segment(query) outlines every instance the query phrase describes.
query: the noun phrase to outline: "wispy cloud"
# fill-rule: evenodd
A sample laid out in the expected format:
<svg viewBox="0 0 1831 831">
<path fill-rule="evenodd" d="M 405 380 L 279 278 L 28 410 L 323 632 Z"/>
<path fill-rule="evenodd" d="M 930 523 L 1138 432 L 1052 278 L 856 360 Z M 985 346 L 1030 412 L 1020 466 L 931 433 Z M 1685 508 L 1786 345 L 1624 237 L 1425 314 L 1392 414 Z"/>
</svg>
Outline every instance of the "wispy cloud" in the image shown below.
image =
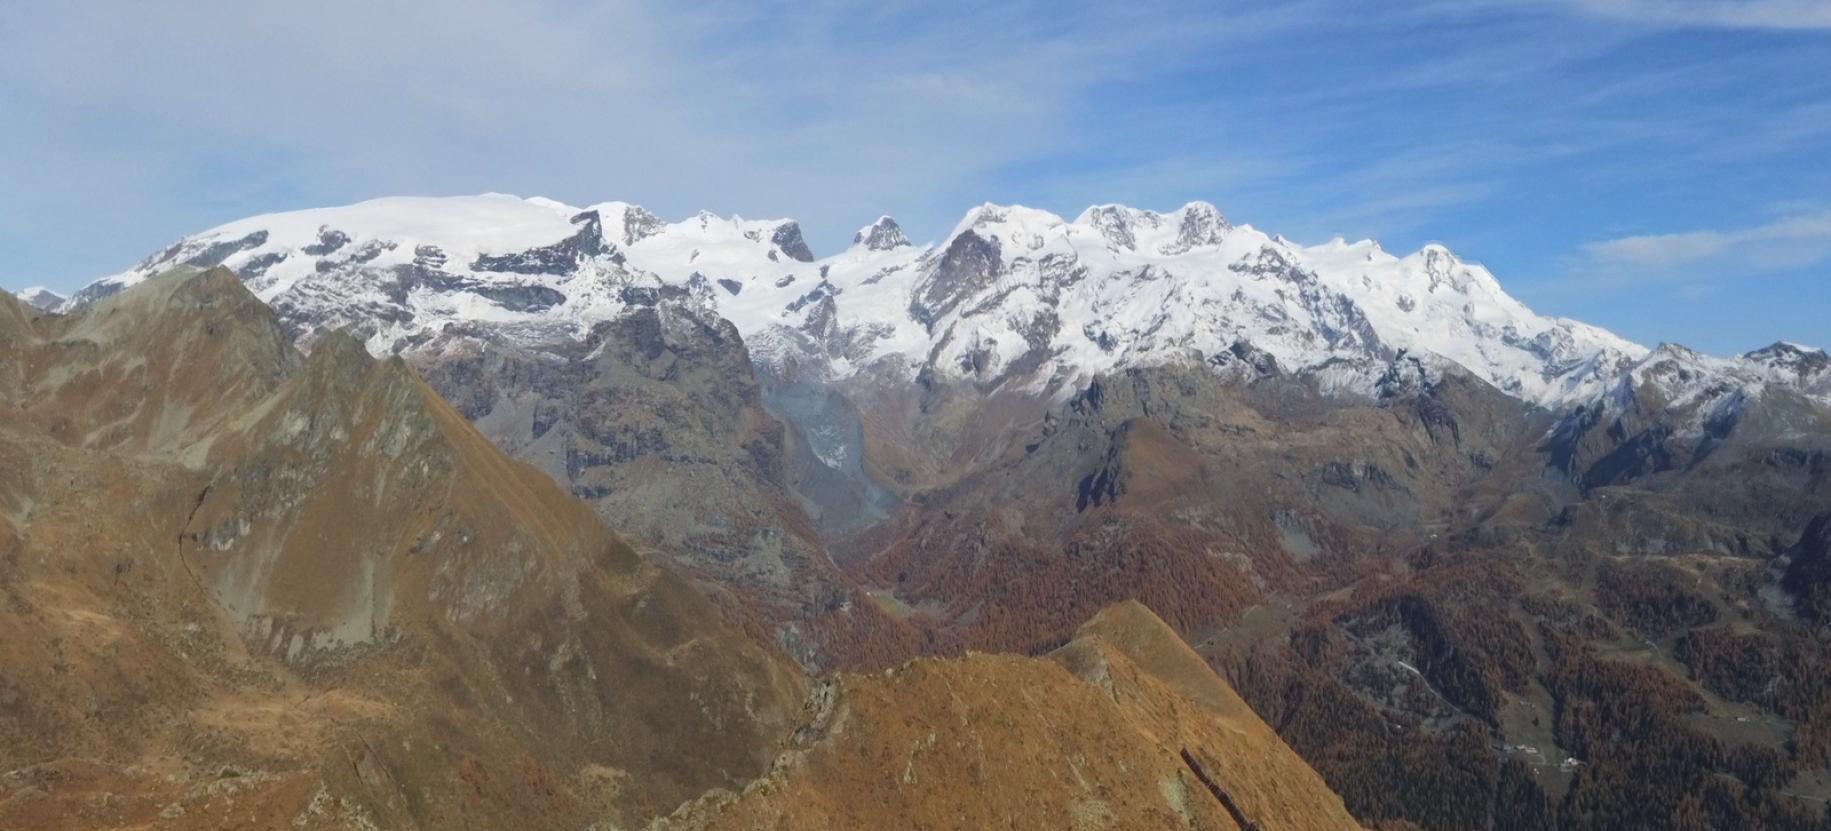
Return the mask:
<svg viewBox="0 0 1831 831">
<path fill-rule="evenodd" d="M 1574 9 L 1591 15 L 1650 25 L 1759 29 L 1831 29 L 1831 5 L 1821 0 L 1564 0 Z"/>
<path fill-rule="evenodd" d="M 25 0 L 0 5 L 0 105 L 12 126 L 0 134 L 0 181 L 21 187 L 0 200 L 0 257 L 16 268 L 29 254 L 54 269 L 57 257 L 90 257 L 109 246 L 115 260 L 88 275 L 119 267 L 167 238 L 243 214 L 402 193 L 519 192 L 581 202 L 624 198 L 676 217 L 702 209 L 802 219 L 817 245 L 846 240 L 855 226 L 885 211 L 899 212 L 912 228 L 945 227 L 972 202 L 1023 197 L 1000 182 L 1000 172 L 1097 145 L 1106 133 L 1085 128 L 1099 90 L 1140 87 L 1194 55 L 1302 26 L 1320 0 L 1216 10 L 1169 2 L 1130 7 L 1024 2 L 976 6 L 832 2 L 603 3 L 399 0 L 385 3 L 335 0 L 305 5 L 210 0 L 159 7 L 119 0 L 72 5 Z M 77 275 L 27 273 L 6 277 L 67 283 Z"/>
<path fill-rule="evenodd" d="M 1629 236 L 1586 244 L 1582 251 L 1601 269 L 1628 276 L 1658 277 L 1694 280 L 1703 277 L 1729 278 L 1752 272 L 1797 268 L 1831 260 L 1831 210 L 1790 215 L 1759 226 L 1730 230 L 1703 229 L 1683 232 Z"/>
</svg>

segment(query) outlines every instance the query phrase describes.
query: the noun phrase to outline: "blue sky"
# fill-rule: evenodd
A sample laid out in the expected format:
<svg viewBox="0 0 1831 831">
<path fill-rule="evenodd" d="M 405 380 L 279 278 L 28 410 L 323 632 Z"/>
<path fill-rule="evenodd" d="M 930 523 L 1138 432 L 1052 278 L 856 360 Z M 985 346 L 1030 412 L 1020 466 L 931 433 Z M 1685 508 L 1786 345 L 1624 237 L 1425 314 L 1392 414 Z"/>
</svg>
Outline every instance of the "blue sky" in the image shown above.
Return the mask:
<svg viewBox="0 0 1831 831">
<path fill-rule="evenodd" d="M 580 203 L 625 199 L 678 219 L 697 210 L 800 218 L 816 251 L 832 251 L 879 213 L 894 214 L 915 239 L 936 239 L 978 202 L 1025 203 L 1069 215 L 1100 201 L 1166 208 L 1205 198 L 1233 219 L 1302 241 L 1371 237 L 1398 251 L 1436 240 L 1490 267 L 1509 290 L 1540 311 L 1592 321 L 1641 342 L 1676 341 L 1723 353 L 1784 338 L 1831 347 L 1831 0 L 1290 0 L 1262 3 L 1081 3 L 715 2 L 710 4 L 331 0 L 310 4 L 209 0 L 176 4 L 9 0 L 0 13 L 0 286 L 69 288 L 124 267 L 177 236 L 253 213 L 349 202 L 380 195 L 503 191 Z"/>
</svg>

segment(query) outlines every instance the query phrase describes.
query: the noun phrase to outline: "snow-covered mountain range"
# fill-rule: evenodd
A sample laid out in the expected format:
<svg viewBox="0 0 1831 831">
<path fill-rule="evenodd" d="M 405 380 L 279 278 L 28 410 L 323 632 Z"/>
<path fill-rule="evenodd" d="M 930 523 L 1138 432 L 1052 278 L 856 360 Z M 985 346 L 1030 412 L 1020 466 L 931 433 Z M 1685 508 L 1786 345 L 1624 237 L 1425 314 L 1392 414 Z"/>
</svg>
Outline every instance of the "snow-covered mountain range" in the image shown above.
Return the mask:
<svg viewBox="0 0 1831 831">
<path fill-rule="evenodd" d="M 862 228 L 845 251 L 816 259 L 793 221 L 699 215 L 670 223 L 637 206 L 614 201 L 580 208 L 546 199 L 490 194 L 476 197 L 379 199 L 348 206 L 256 216 L 185 237 L 127 271 L 92 283 L 56 307 L 71 310 L 174 266 L 229 266 L 307 343 L 320 331 L 351 327 L 377 355 L 407 350 L 453 323 L 479 324 L 528 342 L 575 336 L 631 307 L 674 301 L 714 312 L 736 324 L 760 364 L 792 362 L 841 378 L 869 369 L 1068 395 L 1096 374 L 1129 367 L 1202 361 L 1222 371 L 1302 371 L 1335 392 L 1374 393 L 1399 359 L 1430 374 L 1455 365 L 1520 399 L 1554 409 L 1597 399 L 1672 360 L 1594 326 L 1536 314 L 1504 292 L 1491 273 L 1436 244 L 1400 257 L 1369 241 L 1301 245 L 1227 220 L 1211 205 L 1197 202 L 1163 213 L 1113 205 L 1093 206 L 1071 221 L 1036 209 L 988 204 L 972 209 L 940 243 L 914 246 L 888 216 Z M 1698 372 L 1733 383 L 1781 384 L 1823 396 L 1828 376 L 1819 352 L 1799 349 L 1799 373 L 1768 370 L 1776 347 L 1738 358 L 1692 360 Z"/>
</svg>

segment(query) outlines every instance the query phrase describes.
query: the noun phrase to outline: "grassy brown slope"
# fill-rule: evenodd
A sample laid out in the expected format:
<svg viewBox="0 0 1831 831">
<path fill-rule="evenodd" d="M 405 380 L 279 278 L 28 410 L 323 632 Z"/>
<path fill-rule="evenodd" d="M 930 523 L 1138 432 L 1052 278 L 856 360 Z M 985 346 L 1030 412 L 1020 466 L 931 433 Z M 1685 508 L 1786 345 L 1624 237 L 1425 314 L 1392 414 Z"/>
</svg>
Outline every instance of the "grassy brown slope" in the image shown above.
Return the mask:
<svg viewBox="0 0 1831 831">
<path fill-rule="evenodd" d="M 801 747 L 784 757 L 771 775 L 737 795 L 718 795 L 684 807 L 664 828 L 1040 828 L 1057 829 L 1204 828 L 1357 829 L 1338 799 L 1162 621 L 1138 604 L 1127 604 L 1104 611 L 1051 660 L 974 654 L 960 659 L 922 659 L 880 674 L 841 677 L 817 699 Z"/>
<path fill-rule="evenodd" d="M 23 361 L 22 416 L 59 441 L 80 447 L 174 457 L 201 442 L 229 416 L 242 413 L 277 387 L 300 364 L 300 358 L 272 321 L 271 313 L 227 270 L 217 269 L 149 281 L 70 316 L 47 316 L 37 322 L 38 342 Z"/>
<path fill-rule="evenodd" d="M 263 361 L 263 344 L 285 345 L 270 317 L 231 275 L 208 273 L 160 277 L 80 314 L 15 328 L 6 348 L 29 359 L 19 384 L 44 395 L 0 422 L 0 457 L 15 463 L 0 487 L 4 643 L 0 654 L 0 827 L 578 827 L 593 821 L 638 822 L 714 786 L 735 786 L 764 770 L 802 692 L 795 670 L 722 623 L 717 611 L 679 578 L 641 559 L 547 477 L 501 455 L 398 362 L 375 362 L 347 339 L 327 338 L 307 363 L 288 351 Z"/>
</svg>

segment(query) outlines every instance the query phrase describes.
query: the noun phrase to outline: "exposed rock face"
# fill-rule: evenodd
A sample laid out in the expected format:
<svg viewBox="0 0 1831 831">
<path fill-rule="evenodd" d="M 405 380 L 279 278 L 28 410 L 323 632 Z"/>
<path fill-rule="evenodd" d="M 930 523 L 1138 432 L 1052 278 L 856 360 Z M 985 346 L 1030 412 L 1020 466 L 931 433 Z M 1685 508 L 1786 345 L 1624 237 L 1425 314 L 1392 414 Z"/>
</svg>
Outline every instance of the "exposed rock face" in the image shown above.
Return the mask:
<svg viewBox="0 0 1831 831">
<path fill-rule="evenodd" d="M 1122 206 L 1108 205 L 1090 208 L 1083 213 L 1079 221 L 1092 225 L 1112 246 L 1128 251 L 1135 251 L 1137 246 L 1132 229 L 1134 223 L 1142 219 L 1155 225 L 1154 216 L 1147 219 Z"/>
<path fill-rule="evenodd" d="M 1155 246 L 1155 253 L 1167 256 L 1181 255 L 1199 247 L 1220 244 L 1230 227 L 1216 208 L 1204 202 L 1193 202 L 1171 216 L 1121 205 L 1105 205 L 1090 207 L 1075 220 L 1075 224 L 1094 228 L 1115 248 L 1130 252 L 1139 251 L 1138 235 L 1159 236 L 1155 232 L 1174 227 L 1174 237 Z"/>
<path fill-rule="evenodd" d="M 897 506 L 896 496 L 878 484 L 866 467 L 868 442 L 864 424 L 852 401 L 817 374 L 806 375 L 795 372 L 792 367 L 779 367 L 760 376 L 764 405 L 784 423 L 788 439 L 785 460 L 786 481 L 811 519 L 828 540 L 867 529 L 884 520 Z"/>
<path fill-rule="evenodd" d="M 1822 350 L 1808 348 L 1785 342 L 1778 342 L 1767 347 L 1746 353 L 1743 358 L 1750 363 L 1766 368 L 1808 388 L 1831 373 L 1831 358 Z"/>
<path fill-rule="evenodd" d="M 1226 221 L 1214 207 L 1206 203 L 1193 203 L 1186 207 L 1178 227 L 1176 241 L 1167 244 L 1161 249 L 1164 254 L 1178 254 L 1203 246 L 1219 244 L 1229 227 Z"/>
<path fill-rule="evenodd" d="M 956 308 L 974 293 L 987 289 L 1000 270 L 1000 252 L 997 242 L 968 231 L 955 237 L 941 256 L 935 271 L 915 292 L 910 307 L 910 315 L 925 326 L 932 327 L 943 315 Z"/>
<path fill-rule="evenodd" d="M 599 211 L 585 211 L 569 219 L 579 230 L 574 235 L 551 245 L 537 247 L 507 255 L 479 255 L 471 268 L 481 272 L 508 272 L 543 275 L 566 274 L 573 272 L 586 260 L 600 256 L 612 250 L 604 240 Z"/>
<path fill-rule="evenodd" d="M 1108 609 L 1048 659 L 979 655 L 949 661 L 918 661 L 879 675 L 839 677 L 810 701 L 810 722 L 771 774 L 738 794 L 717 794 L 684 807 L 658 826 L 663 829 L 830 828 L 1274 828 L 1341 830 L 1359 828 L 1335 796 L 1169 628 L 1142 606 L 1131 604 Z"/>
<path fill-rule="evenodd" d="M 774 641 L 811 667 L 845 662 L 882 648 L 908 649 L 915 634 L 882 616 L 825 555 L 824 543 L 788 485 L 788 456 L 783 424 L 765 412 L 748 354 L 731 324 L 678 302 L 661 302 L 596 326 L 586 340 L 524 347 L 484 328 L 452 329 L 404 353 L 435 387 L 500 448 L 540 467 L 639 541 L 713 585 L 730 591 L 765 626 Z"/>
<path fill-rule="evenodd" d="M 854 235 L 853 244 L 862 246 L 871 251 L 888 251 L 907 246 L 911 244 L 898 224 L 888 216 L 883 216 L 870 225 L 860 230 Z"/>
<path fill-rule="evenodd" d="M 805 263 L 814 261 L 814 257 L 804 240 L 798 223 L 788 222 L 777 227 L 771 235 L 771 242 L 785 255 L 794 260 Z"/>
</svg>

